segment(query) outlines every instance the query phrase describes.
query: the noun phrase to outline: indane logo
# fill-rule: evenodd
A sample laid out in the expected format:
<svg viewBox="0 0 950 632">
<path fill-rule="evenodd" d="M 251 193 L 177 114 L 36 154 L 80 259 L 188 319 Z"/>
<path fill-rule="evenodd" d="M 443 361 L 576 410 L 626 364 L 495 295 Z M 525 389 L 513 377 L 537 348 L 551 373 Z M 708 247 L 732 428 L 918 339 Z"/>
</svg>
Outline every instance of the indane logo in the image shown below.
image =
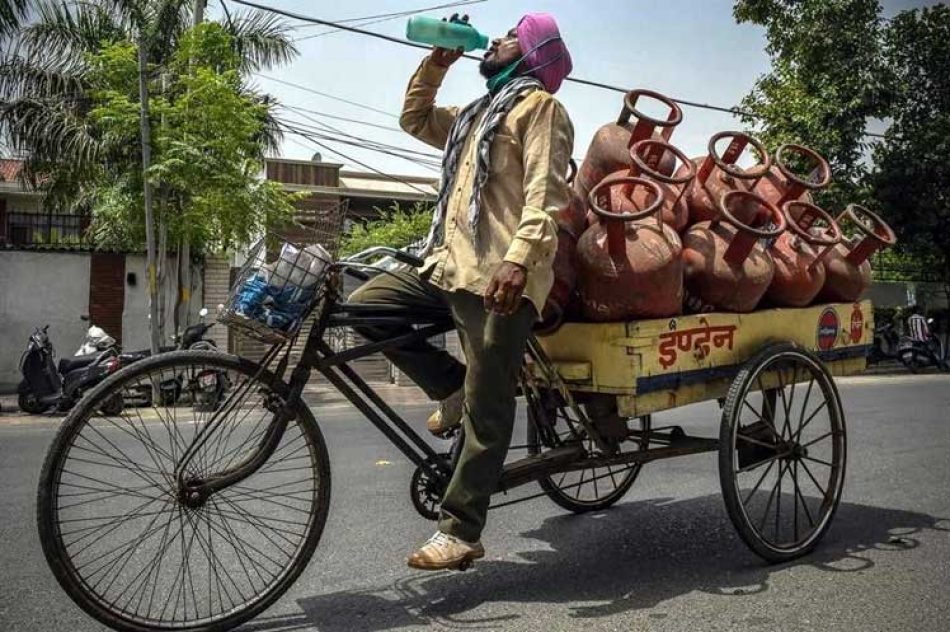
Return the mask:
<svg viewBox="0 0 950 632">
<path fill-rule="evenodd" d="M 818 321 L 817 334 L 817 345 L 820 350 L 829 350 L 834 347 L 840 327 L 840 320 L 834 308 L 828 307 L 821 314 Z"/>
</svg>

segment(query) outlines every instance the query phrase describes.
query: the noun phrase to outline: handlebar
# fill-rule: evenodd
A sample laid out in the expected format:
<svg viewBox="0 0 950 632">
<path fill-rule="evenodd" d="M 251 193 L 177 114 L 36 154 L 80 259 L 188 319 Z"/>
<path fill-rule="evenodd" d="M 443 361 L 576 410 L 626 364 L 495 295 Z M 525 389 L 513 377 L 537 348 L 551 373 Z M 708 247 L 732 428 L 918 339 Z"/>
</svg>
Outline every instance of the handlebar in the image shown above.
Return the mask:
<svg viewBox="0 0 950 632">
<path fill-rule="evenodd" d="M 399 249 L 383 246 L 375 246 L 340 260 L 341 264 L 352 263 L 362 263 L 373 258 L 383 256 L 388 256 L 393 258 L 412 267 L 421 267 L 424 262 L 421 258 Z"/>
</svg>

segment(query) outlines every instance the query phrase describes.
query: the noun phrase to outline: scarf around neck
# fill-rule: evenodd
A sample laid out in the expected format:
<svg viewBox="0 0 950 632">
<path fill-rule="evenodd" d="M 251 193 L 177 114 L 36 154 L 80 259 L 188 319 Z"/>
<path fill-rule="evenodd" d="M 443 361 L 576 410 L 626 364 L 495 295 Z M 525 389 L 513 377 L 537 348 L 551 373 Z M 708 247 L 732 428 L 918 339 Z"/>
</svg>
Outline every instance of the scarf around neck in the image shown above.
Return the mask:
<svg viewBox="0 0 950 632">
<path fill-rule="evenodd" d="M 489 177 L 490 149 L 497 129 L 518 98 L 544 86 L 537 78 L 524 76 L 513 78 L 495 93 L 489 93 L 467 105 L 457 116 L 449 133 L 444 151 L 439 191 L 429 232 L 419 256 L 424 258 L 430 254 L 434 248 L 442 244 L 444 239 L 444 227 L 448 199 L 456 178 L 462 148 L 476 118 L 483 108 L 488 108 L 475 130 L 472 141 L 477 147 L 477 157 L 473 187 L 469 199 L 467 218 L 474 243 L 478 245 L 478 228 L 482 189 Z"/>
</svg>

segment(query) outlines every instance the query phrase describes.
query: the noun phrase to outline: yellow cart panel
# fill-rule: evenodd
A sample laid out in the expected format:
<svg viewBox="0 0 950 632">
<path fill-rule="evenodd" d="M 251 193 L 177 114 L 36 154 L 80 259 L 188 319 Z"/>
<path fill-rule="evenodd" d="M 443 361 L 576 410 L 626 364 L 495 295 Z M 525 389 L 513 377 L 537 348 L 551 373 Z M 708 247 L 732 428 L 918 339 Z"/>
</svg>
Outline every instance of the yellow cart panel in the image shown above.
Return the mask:
<svg viewBox="0 0 950 632">
<path fill-rule="evenodd" d="M 567 323 L 551 335 L 539 336 L 540 343 L 572 391 L 615 394 L 618 401 L 618 413 L 628 416 L 638 416 L 693 403 L 725 396 L 732 379 L 745 362 L 768 344 L 780 342 L 793 342 L 816 353 L 835 376 L 858 374 L 866 368 L 866 357 L 873 341 L 873 312 L 870 300 L 854 303 L 833 303 L 804 308 L 784 308 L 763 310 L 745 314 L 715 312 L 662 319 L 607 323 Z"/>
</svg>

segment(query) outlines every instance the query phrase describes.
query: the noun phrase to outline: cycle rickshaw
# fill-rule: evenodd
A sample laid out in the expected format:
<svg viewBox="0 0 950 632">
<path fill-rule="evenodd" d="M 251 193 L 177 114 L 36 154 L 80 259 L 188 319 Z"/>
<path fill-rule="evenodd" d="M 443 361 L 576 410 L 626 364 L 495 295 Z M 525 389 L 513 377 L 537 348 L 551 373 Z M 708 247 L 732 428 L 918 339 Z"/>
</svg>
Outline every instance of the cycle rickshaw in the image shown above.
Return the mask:
<svg viewBox="0 0 950 632">
<path fill-rule="evenodd" d="M 156 355 L 119 371 L 86 396 L 64 421 L 43 466 L 38 495 L 38 528 L 45 556 L 61 586 L 87 613 L 117 630 L 225 630 L 254 617 L 278 599 L 302 571 L 318 545 L 330 505 L 330 458 L 319 425 L 301 395 L 313 369 L 337 389 L 417 467 L 407 488 L 419 514 L 433 519 L 453 466 L 453 452 L 438 453 L 355 372 L 350 362 L 396 345 L 448 332 L 454 327 L 447 312 L 426 313 L 345 303 L 340 289 L 343 272 L 365 270 L 374 256 L 387 255 L 411 266 L 420 262 L 407 253 L 378 248 L 327 266 L 308 305 L 313 325 L 285 333 L 225 310 L 224 322 L 271 346 L 260 363 L 218 352 L 184 351 Z M 666 319 L 611 323 L 566 323 L 554 333 L 529 340 L 520 388 L 527 416 L 527 438 L 506 464 L 498 492 L 538 482 L 539 494 L 577 513 L 608 508 L 633 486 L 644 464 L 653 460 L 718 451 L 719 476 L 727 511 L 744 543 L 769 562 L 786 561 L 811 551 L 828 529 L 842 493 L 846 455 L 845 418 L 833 376 L 861 372 L 874 330 L 870 302 L 738 314 L 708 313 Z M 704 400 L 718 400 L 722 409 L 718 433 L 700 437 L 654 423 L 655 413 Z M 182 378 L 183 396 L 166 406 L 156 397 L 150 408 L 127 408 L 114 418 L 99 415 L 100 405 L 116 392 L 158 384 L 170 374 Z M 337 351 L 327 341 L 336 329 L 384 322 L 412 324 L 408 334 Z M 198 409 L 187 394 L 218 373 L 228 376 L 229 392 L 213 410 Z M 235 287 L 256 271 L 251 256 Z"/>
</svg>

